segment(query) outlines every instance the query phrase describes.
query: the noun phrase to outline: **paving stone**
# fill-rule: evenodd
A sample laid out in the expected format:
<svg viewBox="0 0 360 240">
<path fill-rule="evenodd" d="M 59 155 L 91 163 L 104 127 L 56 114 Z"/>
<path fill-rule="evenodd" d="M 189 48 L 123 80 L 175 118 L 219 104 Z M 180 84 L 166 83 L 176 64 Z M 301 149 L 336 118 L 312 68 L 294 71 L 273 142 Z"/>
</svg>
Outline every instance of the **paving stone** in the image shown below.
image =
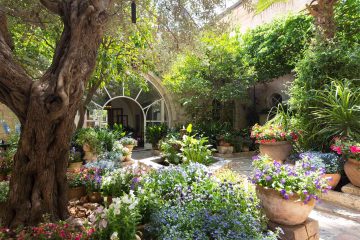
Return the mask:
<svg viewBox="0 0 360 240">
<path fill-rule="evenodd" d="M 339 205 L 343 206 L 360 211 L 360 196 L 355 195 L 347 193 L 338 192 L 330 190 L 328 193 L 322 195 L 321 198 L 321 199 L 338 204 Z"/>
</svg>

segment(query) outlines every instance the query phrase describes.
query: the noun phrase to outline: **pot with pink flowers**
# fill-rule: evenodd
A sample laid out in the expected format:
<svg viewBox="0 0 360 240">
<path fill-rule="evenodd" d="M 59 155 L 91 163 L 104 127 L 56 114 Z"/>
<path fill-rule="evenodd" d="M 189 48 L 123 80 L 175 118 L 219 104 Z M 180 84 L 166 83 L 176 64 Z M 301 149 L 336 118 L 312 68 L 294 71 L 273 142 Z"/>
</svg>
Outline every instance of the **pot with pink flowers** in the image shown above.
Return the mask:
<svg viewBox="0 0 360 240">
<path fill-rule="evenodd" d="M 348 138 L 334 138 L 334 144 L 330 148 L 338 154 L 343 156 L 346 160 L 344 167 L 344 172 L 345 170 L 346 175 L 350 181 L 354 186 L 360 187 L 360 142 L 355 141 Z"/>
</svg>

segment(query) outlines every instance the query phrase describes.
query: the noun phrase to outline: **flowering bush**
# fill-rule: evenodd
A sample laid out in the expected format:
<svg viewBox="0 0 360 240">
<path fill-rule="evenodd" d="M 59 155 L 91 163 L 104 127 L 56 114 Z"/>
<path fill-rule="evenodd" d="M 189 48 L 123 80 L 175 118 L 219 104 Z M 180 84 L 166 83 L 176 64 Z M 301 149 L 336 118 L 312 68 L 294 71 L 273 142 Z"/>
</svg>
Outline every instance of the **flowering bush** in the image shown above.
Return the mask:
<svg viewBox="0 0 360 240">
<path fill-rule="evenodd" d="M 318 200 L 320 194 L 326 192 L 330 188 L 327 183 L 327 180 L 321 177 L 325 173 L 324 169 L 319 169 L 311 165 L 309 160 L 305 158 L 295 163 L 295 166 L 284 164 L 283 165 L 265 156 L 260 157 L 258 156 L 254 158 L 253 165 L 255 169 L 253 179 L 252 177 L 252 182 L 260 186 L 273 189 L 279 192 L 286 200 L 290 198 L 290 196 L 298 196 L 304 203 L 308 203 L 312 199 Z"/>
<path fill-rule="evenodd" d="M 113 152 L 116 152 L 120 154 L 125 157 L 129 155 L 130 155 L 130 150 L 122 145 L 120 142 L 121 141 L 115 141 L 114 145 L 113 146 Z"/>
<path fill-rule="evenodd" d="M 130 193 L 125 195 L 120 198 L 114 198 L 108 209 L 105 209 L 101 207 L 96 210 L 94 214 L 89 217 L 90 222 L 99 230 L 96 234 L 94 238 L 100 240 L 104 239 L 119 240 L 136 240 L 136 228 L 141 218 L 138 207 L 138 200 L 135 196 L 132 191 Z"/>
<path fill-rule="evenodd" d="M 81 173 L 84 185 L 86 186 L 86 190 L 89 192 L 99 192 L 101 188 L 102 174 L 103 176 L 104 172 L 101 168 L 90 167 L 92 168 L 83 168 L 81 169 Z"/>
<path fill-rule="evenodd" d="M 360 142 L 353 141 L 349 139 L 343 138 L 338 138 L 338 137 L 334 139 L 334 143 L 335 144 L 331 145 L 331 149 L 337 153 L 337 154 L 342 155 L 346 158 L 348 159 L 349 158 L 354 159 L 360 161 Z"/>
<path fill-rule="evenodd" d="M 9 192 L 9 182 L 7 181 L 1 181 L 0 184 L 0 203 L 3 203 L 7 201 Z"/>
<path fill-rule="evenodd" d="M 35 239 L 40 240 L 51 239 L 56 240 L 60 239 L 71 240 L 89 240 L 93 238 L 95 232 L 95 228 L 84 229 L 81 231 L 72 226 L 68 224 L 63 222 L 57 223 L 42 223 L 35 227 L 19 229 L 15 232 L 9 229 L 5 228 L 0 229 L 0 239 L 16 239 L 20 240 L 25 239 Z"/>
<path fill-rule="evenodd" d="M 207 172 L 207 168 L 203 165 L 195 163 L 190 163 L 189 165 L 177 166 L 173 166 L 148 175 L 142 182 L 141 190 L 139 191 L 140 205 L 141 208 L 145 207 L 150 215 L 149 221 L 150 223 L 149 231 L 159 239 L 277 239 L 262 234 L 266 229 L 263 216 L 260 211 L 257 198 L 251 185 L 249 190 L 244 184 L 220 181 Z"/>
<path fill-rule="evenodd" d="M 137 146 L 138 142 L 137 144 L 137 140 L 133 139 L 134 138 L 125 137 L 121 139 L 120 138 L 120 143 L 124 146 L 128 145 L 132 145 Z"/>
<path fill-rule="evenodd" d="M 255 138 L 257 143 L 268 143 L 282 141 L 297 141 L 299 137 L 298 134 L 293 131 L 289 130 L 285 130 L 282 126 L 278 125 L 273 125 L 269 124 L 262 126 L 256 124 L 252 127 L 251 138 Z"/>
<path fill-rule="evenodd" d="M 67 174 L 67 178 L 68 184 L 70 188 L 74 188 L 83 186 L 84 183 L 82 182 L 84 181 L 83 177 L 83 173 L 79 170 L 68 170 L 66 176 Z"/>
<path fill-rule="evenodd" d="M 104 195 L 109 196 L 116 197 L 120 197 L 125 194 L 129 194 L 131 188 L 134 183 L 138 181 L 138 178 L 136 178 L 135 171 L 133 168 L 119 168 L 105 174 L 103 177 L 101 185 L 101 191 L 102 191 Z"/>
<path fill-rule="evenodd" d="M 299 157 L 302 159 L 306 158 L 309 159 L 311 165 L 316 167 L 325 169 L 325 173 L 330 174 L 340 173 L 343 171 L 343 167 L 344 163 L 336 154 L 332 153 L 325 153 L 313 151 L 308 151 L 310 152 L 305 152 L 300 154 Z"/>
</svg>

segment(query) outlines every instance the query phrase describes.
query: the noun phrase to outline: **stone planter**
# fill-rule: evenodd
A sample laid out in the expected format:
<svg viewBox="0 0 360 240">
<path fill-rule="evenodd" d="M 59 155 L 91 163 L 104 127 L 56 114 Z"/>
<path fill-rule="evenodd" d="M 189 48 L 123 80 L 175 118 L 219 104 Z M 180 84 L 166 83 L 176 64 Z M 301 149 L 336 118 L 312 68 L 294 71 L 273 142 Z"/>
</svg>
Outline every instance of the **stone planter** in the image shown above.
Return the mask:
<svg viewBox="0 0 360 240">
<path fill-rule="evenodd" d="M 279 141 L 281 142 L 265 143 L 261 143 L 259 147 L 260 153 L 262 155 L 267 155 L 272 159 L 278 161 L 279 163 L 283 163 L 290 154 L 292 150 L 292 145 L 287 141 Z"/>
<path fill-rule="evenodd" d="M 355 186 L 360 187 L 360 161 L 358 161 L 354 159 L 348 159 L 345 164 L 344 166 L 344 170 L 351 183 Z"/>
<path fill-rule="evenodd" d="M 68 193 L 68 200 L 76 199 L 80 199 L 82 197 L 86 195 L 85 187 L 84 186 L 80 186 L 82 187 L 69 188 Z"/>
<path fill-rule="evenodd" d="M 82 165 L 83 165 L 82 162 L 71 162 L 73 163 L 69 163 L 69 165 L 68 169 L 71 170 L 77 170 L 81 169 Z"/>
<path fill-rule="evenodd" d="M 283 199 L 279 192 L 272 189 L 266 189 L 260 186 L 256 186 L 256 192 L 262 206 L 267 217 L 273 222 L 285 225 L 297 225 L 305 222 L 315 205 L 315 200 L 313 199 L 307 204 L 305 204 L 299 199 L 297 195 L 292 196 L 287 200 Z"/>
<path fill-rule="evenodd" d="M 219 146 L 218 145 L 217 150 L 220 154 L 229 154 L 233 153 L 234 149 L 234 147 L 232 146 Z"/>
<path fill-rule="evenodd" d="M 103 200 L 103 198 L 100 192 L 91 192 L 87 194 L 89 195 L 88 196 L 89 202 L 94 203 L 101 203 Z"/>
<path fill-rule="evenodd" d="M 321 177 L 328 179 L 327 180 L 329 185 L 329 187 L 330 185 L 333 190 L 336 187 L 339 182 L 341 178 L 341 175 L 338 173 L 334 173 L 336 174 L 326 174 Z"/>
</svg>

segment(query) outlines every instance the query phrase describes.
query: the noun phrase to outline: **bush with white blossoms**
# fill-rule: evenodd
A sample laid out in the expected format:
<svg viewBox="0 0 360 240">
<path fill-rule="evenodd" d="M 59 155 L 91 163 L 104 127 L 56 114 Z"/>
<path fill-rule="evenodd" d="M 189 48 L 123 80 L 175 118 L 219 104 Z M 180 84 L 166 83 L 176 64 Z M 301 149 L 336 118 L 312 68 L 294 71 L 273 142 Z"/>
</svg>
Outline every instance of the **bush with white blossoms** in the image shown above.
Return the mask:
<svg viewBox="0 0 360 240">
<path fill-rule="evenodd" d="M 140 221 L 141 217 L 138 206 L 138 201 L 137 197 L 133 193 L 131 190 L 130 193 L 123 196 L 119 198 L 113 198 L 113 201 L 107 209 L 101 207 L 96 210 L 93 215 L 89 216 L 89 221 L 98 229 L 99 229 L 93 239 L 105 239 L 132 240 L 136 239 L 136 228 Z"/>
<path fill-rule="evenodd" d="M 138 143 L 137 140 L 134 139 L 129 137 L 125 137 L 121 139 L 120 138 L 120 143 L 125 146 L 128 145 L 132 145 L 137 146 Z"/>
</svg>

